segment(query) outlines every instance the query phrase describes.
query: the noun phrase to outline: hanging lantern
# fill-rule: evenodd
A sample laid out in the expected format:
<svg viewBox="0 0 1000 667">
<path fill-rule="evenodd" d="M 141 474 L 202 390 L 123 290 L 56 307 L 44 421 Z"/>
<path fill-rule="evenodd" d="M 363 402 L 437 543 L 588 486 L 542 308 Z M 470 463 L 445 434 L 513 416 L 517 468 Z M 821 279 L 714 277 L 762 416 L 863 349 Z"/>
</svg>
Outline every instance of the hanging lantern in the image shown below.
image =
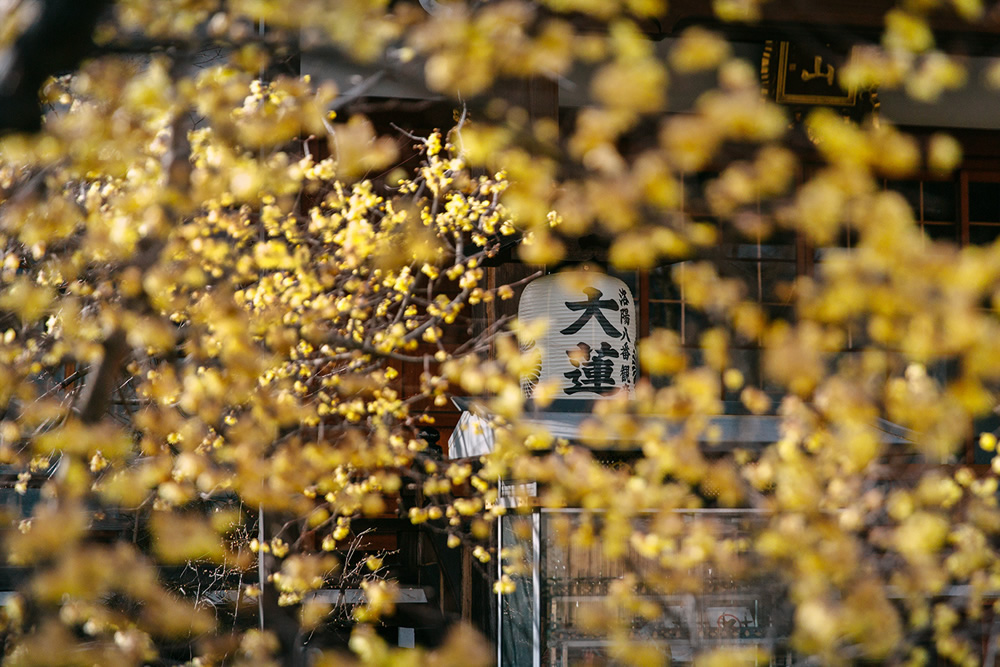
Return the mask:
<svg viewBox="0 0 1000 667">
<path fill-rule="evenodd" d="M 557 383 L 556 399 L 592 399 L 605 397 L 624 391 L 632 393 L 638 374 L 638 364 L 636 356 L 636 320 L 634 299 L 627 285 L 619 279 L 596 272 L 577 271 L 538 278 L 526 286 L 519 301 L 518 318 L 530 329 L 541 322 L 545 322 L 544 332 L 537 339 L 524 342 L 525 349 L 538 349 L 538 361 L 533 373 L 522 377 L 522 388 L 526 397 L 531 398 L 539 382 Z"/>
</svg>

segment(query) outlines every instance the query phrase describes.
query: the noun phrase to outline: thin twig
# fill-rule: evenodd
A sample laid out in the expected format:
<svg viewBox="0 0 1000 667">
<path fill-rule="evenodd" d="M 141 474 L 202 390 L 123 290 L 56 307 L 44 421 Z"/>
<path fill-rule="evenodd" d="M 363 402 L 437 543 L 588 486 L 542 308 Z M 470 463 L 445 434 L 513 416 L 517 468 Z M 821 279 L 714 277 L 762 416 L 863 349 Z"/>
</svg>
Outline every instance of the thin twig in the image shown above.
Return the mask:
<svg viewBox="0 0 1000 667">
<path fill-rule="evenodd" d="M 427 138 L 418 136 L 411 133 L 403 129 L 394 123 L 390 123 L 391 127 L 410 139 L 421 143 L 426 145 L 427 141 Z"/>
</svg>

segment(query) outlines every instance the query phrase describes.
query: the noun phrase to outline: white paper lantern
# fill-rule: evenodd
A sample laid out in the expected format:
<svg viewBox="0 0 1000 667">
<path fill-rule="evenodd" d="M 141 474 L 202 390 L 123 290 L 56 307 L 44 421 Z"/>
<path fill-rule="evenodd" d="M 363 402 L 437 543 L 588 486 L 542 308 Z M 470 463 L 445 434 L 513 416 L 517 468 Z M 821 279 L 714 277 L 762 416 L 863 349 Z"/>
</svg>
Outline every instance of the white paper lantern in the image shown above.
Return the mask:
<svg viewBox="0 0 1000 667">
<path fill-rule="evenodd" d="M 624 391 L 632 393 L 638 374 L 638 362 L 636 356 L 636 319 L 634 299 L 627 285 L 619 279 L 596 272 L 578 271 L 542 277 L 532 282 L 524 289 L 519 303 L 518 318 L 529 327 L 542 321 L 547 323 L 544 334 L 536 340 L 526 342 L 526 348 L 537 347 L 540 353 L 535 373 L 522 378 L 522 387 L 526 397 L 531 398 L 538 382 L 555 382 L 558 387 L 555 399 L 599 399 Z"/>
</svg>

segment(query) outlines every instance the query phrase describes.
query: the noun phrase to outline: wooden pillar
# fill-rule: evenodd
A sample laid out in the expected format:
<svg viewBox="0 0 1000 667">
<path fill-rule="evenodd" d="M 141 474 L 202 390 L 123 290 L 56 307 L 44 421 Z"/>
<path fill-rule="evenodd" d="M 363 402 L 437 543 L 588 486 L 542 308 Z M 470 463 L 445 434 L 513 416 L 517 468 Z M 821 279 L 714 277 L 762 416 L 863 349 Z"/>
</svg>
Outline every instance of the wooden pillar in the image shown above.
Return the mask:
<svg viewBox="0 0 1000 667">
<path fill-rule="evenodd" d="M 468 623 L 472 623 L 472 592 L 473 588 L 472 581 L 472 549 L 466 545 L 463 545 L 462 550 L 461 595 L 460 603 L 462 620 Z"/>
</svg>

